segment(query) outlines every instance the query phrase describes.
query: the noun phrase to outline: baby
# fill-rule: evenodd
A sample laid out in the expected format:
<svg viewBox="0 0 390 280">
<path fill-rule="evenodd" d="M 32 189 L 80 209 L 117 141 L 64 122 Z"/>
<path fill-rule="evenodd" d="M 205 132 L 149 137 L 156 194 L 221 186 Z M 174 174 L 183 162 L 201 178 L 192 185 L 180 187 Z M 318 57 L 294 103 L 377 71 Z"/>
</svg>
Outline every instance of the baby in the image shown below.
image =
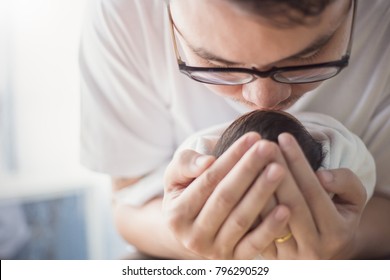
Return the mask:
<svg viewBox="0 0 390 280">
<path fill-rule="evenodd" d="M 308 161 L 314 170 L 321 168 L 327 169 L 348 168 L 356 174 L 363 184 L 366 190 L 368 200 L 373 194 L 376 178 L 375 163 L 370 153 L 360 138 L 351 132 L 339 122 L 332 117 L 322 114 L 310 112 L 298 112 L 293 116 L 287 112 L 275 111 L 255 110 L 240 117 L 232 123 L 223 124 L 212 127 L 199 132 L 190 137 L 178 148 L 177 152 L 186 149 L 191 149 L 203 154 L 213 155 L 219 157 L 230 145 L 244 134 L 250 131 L 258 132 L 262 138 L 277 142 L 278 135 L 284 132 L 292 134 L 300 145 Z"/>
<path fill-rule="evenodd" d="M 283 132 L 288 132 L 296 138 L 314 171 L 320 168 L 329 169 L 348 168 L 356 174 L 366 189 L 367 200 L 373 195 L 376 177 L 374 160 L 362 141 L 339 122 L 327 115 L 309 112 L 299 112 L 292 115 L 285 112 L 257 110 L 246 114 L 231 123 L 224 123 L 195 133 L 180 145 L 176 152 L 186 149 L 191 149 L 203 154 L 219 156 L 235 141 L 242 135 L 250 131 L 256 131 L 265 139 L 277 142 L 278 135 Z M 163 194 L 162 179 L 166 166 L 163 166 L 130 188 L 125 188 L 117 193 L 115 199 L 121 203 L 137 206 L 156 196 Z"/>
</svg>

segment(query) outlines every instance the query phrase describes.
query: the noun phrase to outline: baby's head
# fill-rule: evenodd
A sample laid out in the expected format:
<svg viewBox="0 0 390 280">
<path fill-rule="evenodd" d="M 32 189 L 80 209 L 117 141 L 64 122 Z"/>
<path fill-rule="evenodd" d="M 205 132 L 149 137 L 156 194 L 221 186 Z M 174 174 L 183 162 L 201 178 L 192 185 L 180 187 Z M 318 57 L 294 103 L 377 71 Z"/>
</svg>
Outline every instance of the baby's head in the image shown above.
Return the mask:
<svg viewBox="0 0 390 280">
<path fill-rule="evenodd" d="M 321 165 L 324 158 L 324 154 L 322 144 L 314 139 L 300 122 L 294 117 L 286 112 L 263 110 L 256 110 L 242 116 L 233 122 L 224 132 L 217 143 L 214 149 L 213 153 L 217 158 L 234 143 L 239 138 L 246 133 L 252 131 L 258 132 L 262 138 L 278 143 L 278 135 L 284 132 L 287 132 L 294 136 L 301 147 L 313 170 L 317 170 Z"/>
</svg>

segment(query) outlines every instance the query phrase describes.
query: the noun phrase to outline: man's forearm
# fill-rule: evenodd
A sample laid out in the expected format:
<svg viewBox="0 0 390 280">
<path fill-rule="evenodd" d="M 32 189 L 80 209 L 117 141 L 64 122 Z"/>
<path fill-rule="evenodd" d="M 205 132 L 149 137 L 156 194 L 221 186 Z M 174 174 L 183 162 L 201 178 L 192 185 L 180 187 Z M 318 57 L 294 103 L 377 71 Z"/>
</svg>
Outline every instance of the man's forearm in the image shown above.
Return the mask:
<svg viewBox="0 0 390 280">
<path fill-rule="evenodd" d="M 390 212 L 390 200 L 379 196 L 374 196 L 368 203 L 364 211 L 361 222 L 359 234 L 357 240 L 357 253 L 355 257 L 365 259 L 390 258 L 390 220 L 389 216 Z"/>
<path fill-rule="evenodd" d="M 178 243 L 163 221 L 161 206 L 162 198 L 157 198 L 143 206 L 137 208 L 124 205 L 117 205 L 113 207 L 116 226 L 119 232 L 126 241 L 134 245 L 141 251 L 152 256 L 171 259 L 195 259 L 199 258 L 191 253 Z M 368 203 L 362 216 L 360 228 L 356 243 L 355 244 L 355 258 L 367 259 L 386 258 L 390 257 L 390 220 L 389 216 L 390 210 L 390 200 L 379 196 L 374 196 Z"/>
<path fill-rule="evenodd" d="M 170 259 L 197 259 L 197 256 L 191 254 L 191 253 L 178 243 L 163 221 L 162 212 L 162 198 L 157 198 L 141 207 L 134 207 L 123 205 L 114 205 L 113 208 L 116 226 L 119 232 L 126 241 L 134 245 L 139 250 L 146 254 L 158 257 Z"/>
</svg>

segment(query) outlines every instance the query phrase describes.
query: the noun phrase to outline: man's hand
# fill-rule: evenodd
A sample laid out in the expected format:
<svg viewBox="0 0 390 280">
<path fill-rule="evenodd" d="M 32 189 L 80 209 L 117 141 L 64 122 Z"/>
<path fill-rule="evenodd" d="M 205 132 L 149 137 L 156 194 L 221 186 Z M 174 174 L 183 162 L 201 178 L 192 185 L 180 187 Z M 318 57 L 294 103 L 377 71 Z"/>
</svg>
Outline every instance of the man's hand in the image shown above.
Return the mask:
<svg viewBox="0 0 390 280">
<path fill-rule="evenodd" d="M 193 151 L 187 150 L 177 155 L 168 167 L 165 178 L 165 191 L 163 208 L 167 221 L 176 237 L 186 248 L 202 257 L 214 259 L 251 259 L 255 257 L 272 244 L 275 236 L 282 234 L 289 217 L 289 210 L 283 205 L 276 206 L 267 217 L 252 231 L 248 231 L 264 208 L 285 176 L 285 168 L 273 161 L 278 151 L 277 144 L 261 139 L 257 133 L 248 133 L 235 142 L 218 160 L 210 156 L 199 155 Z"/>
<path fill-rule="evenodd" d="M 279 137 L 279 145 L 260 138 L 256 133 L 250 133 L 245 135 L 217 160 L 209 156 L 203 156 L 191 151 L 185 151 L 175 157 L 167 170 L 164 201 L 164 213 L 170 227 L 176 237 L 186 248 L 202 257 L 216 259 L 251 259 L 257 256 L 269 259 L 326 259 L 351 257 L 357 230 L 366 199 L 366 194 L 360 181 L 351 171 L 344 169 L 329 171 L 321 171 L 316 174 L 311 168 L 295 139 L 290 135 L 284 134 Z M 251 228 L 258 217 L 266 211 L 268 203 L 275 195 L 279 204 L 255 228 Z M 274 242 L 278 237 L 289 236 L 291 232 L 292 237 L 283 242 Z M 328 193 L 334 193 L 332 200 Z"/>
<path fill-rule="evenodd" d="M 287 134 L 282 134 L 279 138 L 279 144 L 283 154 L 276 160 L 287 169 L 286 176 L 284 181 L 276 192 L 279 203 L 287 206 L 292 213 L 288 224 L 293 237 L 284 243 L 276 243 L 261 254 L 265 257 L 275 259 L 317 259 L 350 258 L 352 253 L 360 220 L 366 199 L 366 193 L 360 181 L 354 173 L 347 169 L 342 169 L 313 172 L 306 160 L 298 144 L 292 136 Z M 334 193 L 333 199 L 330 198 L 329 193 Z"/>
</svg>

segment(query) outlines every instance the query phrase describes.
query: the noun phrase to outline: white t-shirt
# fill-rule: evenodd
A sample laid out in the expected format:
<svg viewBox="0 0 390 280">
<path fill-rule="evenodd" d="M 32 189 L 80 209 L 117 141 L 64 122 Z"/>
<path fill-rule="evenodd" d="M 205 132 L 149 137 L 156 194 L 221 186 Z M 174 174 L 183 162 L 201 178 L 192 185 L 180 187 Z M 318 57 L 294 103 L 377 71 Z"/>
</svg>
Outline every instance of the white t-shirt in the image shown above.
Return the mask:
<svg viewBox="0 0 390 280">
<path fill-rule="evenodd" d="M 145 198 L 154 185 L 162 185 L 162 172 L 180 143 L 190 135 L 202 129 L 225 122 L 230 122 L 248 110 L 242 106 L 216 95 L 200 84 L 179 73 L 171 42 L 168 17 L 164 2 L 160 0 L 92 0 L 88 9 L 80 50 L 80 65 L 82 74 L 81 95 L 82 106 L 81 131 L 81 161 L 92 169 L 115 176 L 134 177 L 145 176 L 146 182 L 142 180 L 133 189 L 142 188 Z M 390 196 L 390 148 L 390 61 L 390 1 L 385 0 L 359 1 L 356 20 L 352 53 L 350 65 L 336 77 L 325 82 L 318 88 L 302 97 L 289 111 L 293 113 L 300 111 L 309 111 L 323 113 L 335 118 L 361 138 L 375 159 L 377 170 L 376 192 Z"/>
</svg>

